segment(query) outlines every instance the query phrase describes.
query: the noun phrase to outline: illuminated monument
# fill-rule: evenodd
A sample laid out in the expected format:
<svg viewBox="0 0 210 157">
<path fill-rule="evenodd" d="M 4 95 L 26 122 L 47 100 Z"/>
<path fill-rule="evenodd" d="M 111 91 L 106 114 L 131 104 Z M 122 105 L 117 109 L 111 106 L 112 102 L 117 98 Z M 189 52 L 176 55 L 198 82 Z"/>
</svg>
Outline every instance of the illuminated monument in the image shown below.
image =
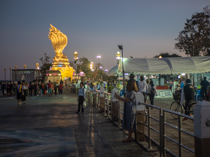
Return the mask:
<svg viewBox="0 0 210 157">
<path fill-rule="evenodd" d="M 65 48 L 68 42 L 68 39 L 66 35 L 64 34 L 59 30 L 55 27 L 51 25 L 49 26 L 51 26 L 49 34 L 49 39 L 51 40 L 52 44 L 53 47 L 56 55 L 55 56 L 53 60 L 52 67 L 47 73 L 48 77 L 59 76 L 60 76 L 62 80 L 69 79 L 67 78 L 72 78 L 73 73 L 74 69 L 69 65 L 69 61 L 67 57 L 67 56 L 62 53 L 64 48 Z M 47 79 L 52 81 L 55 80 L 59 80 L 57 79 L 53 78 L 49 78 Z"/>
</svg>

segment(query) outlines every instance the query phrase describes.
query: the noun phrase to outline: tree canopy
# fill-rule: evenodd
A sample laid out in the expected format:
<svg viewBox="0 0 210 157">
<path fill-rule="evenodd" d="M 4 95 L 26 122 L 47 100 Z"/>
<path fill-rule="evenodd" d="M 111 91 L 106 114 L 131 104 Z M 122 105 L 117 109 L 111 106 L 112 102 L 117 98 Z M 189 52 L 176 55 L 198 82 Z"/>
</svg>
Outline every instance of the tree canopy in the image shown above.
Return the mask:
<svg viewBox="0 0 210 157">
<path fill-rule="evenodd" d="M 174 53 L 175 54 L 170 54 L 167 52 L 165 53 L 161 53 L 158 55 L 154 56 L 154 58 L 159 58 L 159 56 L 164 57 L 162 58 L 167 57 L 181 57 L 181 56 Z"/>
<path fill-rule="evenodd" d="M 190 55 L 193 56 L 206 55 L 210 55 L 210 7 L 208 6 L 203 9 L 203 12 L 193 14 L 191 18 L 192 19 L 187 19 L 185 25 L 184 29 L 181 31 L 180 32 L 178 36 L 175 40 L 177 40 L 177 43 L 175 44 L 175 48 L 180 50 L 180 51 Z"/>
<path fill-rule="evenodd" d="M 50 56 L 47 56 L 46 52 L 45 54 L 44 52 L 44 57 L 41 57 L 40 59 L 42 63 L 42 67 L 41 65 L 40 70 L 41 71 L 43 78 L 45 76 L 46 72 L 46 70 L 49 70 L 52 65 L 52 63 L 50 61 Z"/>
</svg>

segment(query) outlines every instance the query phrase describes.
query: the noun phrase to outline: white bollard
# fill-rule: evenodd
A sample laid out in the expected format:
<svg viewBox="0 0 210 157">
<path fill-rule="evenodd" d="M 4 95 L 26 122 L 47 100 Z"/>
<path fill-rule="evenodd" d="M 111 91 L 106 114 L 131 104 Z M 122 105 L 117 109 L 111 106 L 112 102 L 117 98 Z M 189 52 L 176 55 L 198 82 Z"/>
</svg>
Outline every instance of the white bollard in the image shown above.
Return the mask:
<svg viewBox="0 0 210 157">
<path fill-rule="evenodd" d="M 196 105 L 194 111 L 194 124 L 195 142 L 195 157 L 209 157 L 210 155 L 210 103 L 205 101 L 203 101 L 197 104 Z"/>
</svg>

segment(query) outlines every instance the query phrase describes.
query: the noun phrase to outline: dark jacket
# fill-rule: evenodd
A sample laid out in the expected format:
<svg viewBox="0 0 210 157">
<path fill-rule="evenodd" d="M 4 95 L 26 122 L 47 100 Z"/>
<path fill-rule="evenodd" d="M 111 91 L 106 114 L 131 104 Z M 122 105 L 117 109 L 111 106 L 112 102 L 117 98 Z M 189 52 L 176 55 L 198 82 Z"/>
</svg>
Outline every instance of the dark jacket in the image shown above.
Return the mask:
<svg viewBox="0 0 210 157">
<path fill-rule="evenodd" d="M 186 101 L 187 100 L 194 100 L 194 87 L 190 84 L 188 84 L 184 86 L 184 91 Z"/>
<path fill-rule="evenodd" d="M 207 89 L 207 88 L 209 84 L 210 83 L 206 80 L 202 80 L 201 83 L 202 89 Z"/>
</svg>

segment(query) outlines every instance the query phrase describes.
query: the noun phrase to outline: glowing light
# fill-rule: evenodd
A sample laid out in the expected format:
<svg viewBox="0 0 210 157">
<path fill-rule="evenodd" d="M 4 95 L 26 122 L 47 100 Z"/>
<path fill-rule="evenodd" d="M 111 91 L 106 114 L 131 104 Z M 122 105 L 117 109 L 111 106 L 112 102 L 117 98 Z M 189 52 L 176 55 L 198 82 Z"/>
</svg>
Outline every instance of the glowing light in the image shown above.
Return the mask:
<svg viewBox="0 0 210 157">
<path fill-rule="evenodd" d="M 92 71 L 93 67 L 93 62 L 91 62 L 90 64 L 90 68 Z"/>
<path fill-rule="evenodd" d="M 102 57 L 100 56 L 96 56 L 97 59 L 100 59 Z"/>
<path fill-rule="evenodd" d="M 121 53 L 118 51 L 116 55 L 116 59 L 119 60 L 121 59 Z"/>
<path fill-rule="evenodd" d="M 185 76 L 185 73 L 180 74 L 183 76 Z"/>
<path fill-rule="evenodd" d="M 78 52 L 76 50 L 74 53 L 74 60 L 78 60 Z"/>
<path fill-rule="evenodd" d="M 102 69 L 102 66 L 98 67 L 101 69 Z"/>
<path fill-rule="evenodd" d="M 162 56 L 159 56 L 159 58 L 162 58 Z"/>
</svg>

